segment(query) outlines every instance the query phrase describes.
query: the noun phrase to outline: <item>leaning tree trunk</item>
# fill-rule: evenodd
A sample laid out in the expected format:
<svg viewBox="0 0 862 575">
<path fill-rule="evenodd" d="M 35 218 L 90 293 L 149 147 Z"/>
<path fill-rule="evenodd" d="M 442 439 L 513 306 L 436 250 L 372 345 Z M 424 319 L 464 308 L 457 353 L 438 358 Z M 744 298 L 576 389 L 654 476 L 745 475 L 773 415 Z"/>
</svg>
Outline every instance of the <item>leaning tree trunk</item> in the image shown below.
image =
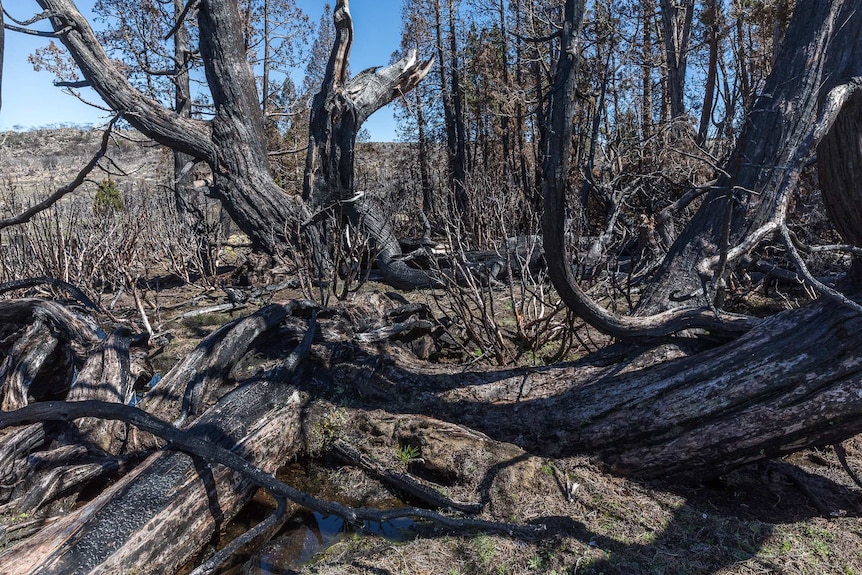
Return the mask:
<svg viewBox="0 0 862 575">
<path fill-rule="evenodd" d="M 592 368 L 587 361 L 578 364 L 488 378 L 486 390 L 473 381 L 470 394 L 494 398 L 493 406 L 464 400 L 439 402 L 427 409 L 501 439 L 513 441 L 532 452 L 556 456 L 589 453 L 618 473 L 647 477 L 683 473 L 705 476 L 716 475 L 743 464 L 787 454 L 806 447 L 839 442 L 862 431 L 862 314 L 853 302 L 862 299 L 862 283 L 857 264 L 843 286 L 848 296 L 831 292 L 803 308 L 781 313 L 759 323 L 739 339 L 712 350 L 644 369 L 629 365 L 626 370 Z M 862 80 L 857 76 L 831 79 L 837 84 L 823 99 L 823 118 L 816 126 L 818 168 L 824 202 L 845 242 L 857 245 L 862 241 L 862 196 L 857 181 L 862 165 Z M 540 392 L 553 381 L 581 382 L 556 396 Z"/>
<path fill-rule="evenodd" d="M 678 331 L 693 328 L 709 329 L 715 335 L 734 336 L 743 333 L 756 324 L 756 320 L 742 316 L 720 312 L 706 307 L 672 310 L 642 318 L 624 316 L 610 312 L 593 301 L 579 286 L 571 264 L 573 260 L 567 250 L 565 219 L 567 211 L 566 197 L 575 101 L 579 58 L 578 39 L 584 13 L 585 0 L 567 0 L 565 4 L 564 21 L 560 36 L 560 57 L 556 65 L 555 82 L 548 99 L 547 115 L 543 120 L 544 126 L 542 144 L 543 155 L 542 172 L 544 249 L 550 277 L 562 300 L 580 317 L 604 333 L 618 338 L 633 339 L 661 338 Z"/>
<path fill-rule="evenodd" d="M 426 273 L 408 267 L 401 259 L 400 245 L 380 207 L 363 193 L 357 194 L 354 188 L 354 160 L 356 136 L 365 120 L 376 111 L 398 97 L 410 91 L 427 75 L 434 60 L 418 61 L 413 51 L 393 65 L 381 69 L 371 68 L 350 79 L 347 78 L 349 57 L 353 38 L 353 29 L 348 0 L 339 0 L 334 11 L 336 33 L 321 90 L 314 98 L 310 118 L 309 142 L 304 179 L 303 196 L 317 214 L 332 210 L 340 217 L 344 217 L 351 225 L 364 227 L 376 244 L 377 261 L 389 283 L 396 287 L 407 289 L 431 284 Z M 324 268 L 325 257 L 318 253 L 317 265 Z"/>
<path fill-rule="evenodd" d="M 119 111 L 130 124 L 147 136 L 173 149 L 208 163 L 213 173 L 213 191 L 235 223 L 260 247 L 274 254 L 284 253 L 295 246 L 300 222 L 306 219 L 302 204 L 297 197 L 287 195 L 274 181 L 269 172 L 263 128 L 263 118 L 256 92 L 254 75 L 247 61 L 243 38 L 243 29 L 236 2 L 225 0 L 211 0 L 199 3 L 197 11 L 201 53 L 216 114 L 212 120 L 206 121 L 184 117 L 142 94 L 132 86 L 105 53 L 88 23 L 71 0 L 38 0 L 41 6 L 52 14 L 51 23 L 59 38 L 68 49 L 89 85 L 115 110 Z"/>
<path fill-rule="evenodd" d="M 798 177 L 805 162 L 813 153 L 816 142 L 811 132 L 817 118 L 821 95 L 848 77 L 856 75 L 862 52 L 862 3 L 858 0 L 798 2 L 773 69 L 754 107 L 748 114 L 735 150 L 724 169 L 727 175 L 720 176 L 717 188 L 706 196 L 696 214 L 673 244 L 654 280 L 648 284 L 637 311 L 639 315 L 648 315 L 674 306 L 710 303 L 735 263 L 733 257 L 725 259 L 721 254 L 741 244 L 746 237 L 764 239 Z M 755 244 L 736 251 L 737 259 Z M 684 299 L 687 304 L 673 303 Z"/>
</svg>

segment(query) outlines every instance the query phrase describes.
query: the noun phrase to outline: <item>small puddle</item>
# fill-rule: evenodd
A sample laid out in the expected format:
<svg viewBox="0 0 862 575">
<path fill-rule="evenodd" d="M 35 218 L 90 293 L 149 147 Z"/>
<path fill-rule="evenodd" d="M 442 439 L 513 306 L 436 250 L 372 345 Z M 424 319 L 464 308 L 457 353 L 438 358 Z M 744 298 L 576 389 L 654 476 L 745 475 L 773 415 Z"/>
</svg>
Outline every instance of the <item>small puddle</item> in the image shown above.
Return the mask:
<svg viewBox="0 0 862 575">
<path fill-rule="evenodd" d="M 302 516 L 300 521 L 292 521 L 288 523 L 282 533 L 254 554 L 246 561 L 242 572 L 255 575 L 268 575 L 283 574 L 288 570 L 298 568 L 309 561 L 315 556 L 346 537 L 353 536 L 377 536 L 396 541 L 401 541 L 412 537 L 413 519 L 401 518 L 383 522 L 365 522 L 360 530 L 347 527 L 342 517 L 334 516 L 324 516 L 316 512 Z"/>
<path fill-rule="evenodd" d="M 414 537 L 416 524 L 411 518 L 399 518 L 382 522 L 366 521 L 361 526 L 349 525 L 341 517 L 300 510 L 286 523 L 275 537 L 254 553 L 245 557 L 240 572 L 249 575 L 271 575 L 288 573 L 310 561 L 318 554 L 347 537 L 380 537 L 393 541 L 404 541 Z M 346 505 L 391 509 L 403 506 L 402 502 L 394 498 L 372 501 L 352 501 L 344 497 L 330 480 L 329 475 L 323 469 L 293 464 L 277 473 L 279 479 L 300 489 Z M 255 510 L 247 509 L 248 515 L 238 517 L 228 531 L 236 528 L 238 534 L 250 527 L 248 520 L 255 523 L 272 512 L 272 507 L 258 503 Z"/>
</svg>

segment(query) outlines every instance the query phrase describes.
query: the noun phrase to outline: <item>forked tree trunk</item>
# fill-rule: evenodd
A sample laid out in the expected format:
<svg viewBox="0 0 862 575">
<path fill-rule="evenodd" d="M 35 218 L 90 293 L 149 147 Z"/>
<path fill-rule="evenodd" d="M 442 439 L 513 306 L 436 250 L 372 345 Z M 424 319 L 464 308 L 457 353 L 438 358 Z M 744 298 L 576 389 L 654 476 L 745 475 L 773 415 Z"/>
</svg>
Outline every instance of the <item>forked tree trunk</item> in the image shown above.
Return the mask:
<svg viewBox="0 0 862 575">
<path fill-rule="evenodd" d="M 396 98 L 410 91 L 427 75 L 434 60 L 418 61 L 413 51 L 393 65 L 379 69 L 371 68 L 348 80 L 347 75 L 353 32 L 348 0 L 339 0 L 334 11 L 336 33 L 321 91 L 314 97 L 310 118 L 309 144 L 306 162 L 303 196 L 316 212 L 330 210 L 354 226 L 364 228 L 374 240 L 378 263 L 388 282 L 395 287 L 407 289 L 430 285 L 431 281 L 425 273 L 408 267 L 401 259 L 401 249 L 387 218 L 379 205 L 354 189 L 354 158 L 356 137 L 363 123 L 370 115 Z M 324 255 L 318 254 L 318 267 L 326 266 Z"/>
</svg>

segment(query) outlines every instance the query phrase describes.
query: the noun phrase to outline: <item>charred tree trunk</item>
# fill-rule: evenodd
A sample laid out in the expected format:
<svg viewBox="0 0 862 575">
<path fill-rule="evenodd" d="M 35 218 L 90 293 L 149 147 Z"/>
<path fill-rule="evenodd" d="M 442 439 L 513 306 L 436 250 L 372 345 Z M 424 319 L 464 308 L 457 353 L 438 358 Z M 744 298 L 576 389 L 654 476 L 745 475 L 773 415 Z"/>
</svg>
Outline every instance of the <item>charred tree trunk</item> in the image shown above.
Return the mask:
<svg viewBox="0 0 862 575">
<path fill-rule="evenodd" d="M 669 0 L 661 0 L 661 19 L 667 67 L 667 92 L 666 97 L 669 103 L 666 107 L 670 114 L 670 120 L 684 117 L 686 112 L 684 100 L 687 63 L 694 11 L 694 0 L 684 0 L 680 2 L 673 2 Z"/>
<path fill-rule="evenodd" d="M 208 226 L 207 203 L 203 190 L 195 188 L 193 166 L 196 158 L 174 149 L 173 154 L 174 168 L 173 185 L 175 202 L 178 213 L 184 216 L 187 224 L 199 240 L 198 255 L 203 268 L 201 273 L 211 276 L 216 273 L 216 262 L 212 256 L 209 243 L 210 233 Z M 184 0 L 174 0 L 174 15 L 177 20 L 174 36 L 174 73 L 172 80 L 174 87 L 174 111 L 184 118 L 192 118 L 192 101 L 189 70 L 191 63 L 191 49 L 189 45 L 189 34 L 184 22 L 179 21 L 183 14 L 185 4 Z"/>
<path fill-rule="evenodd" d="M 696 141 L 699 146 L 705 146 L 712 118 L 718 70 L 719 32 L 719 13 L 720 7 L 717 0 L 708 0 L 705 9 L 706 13 L 705 18 L 708 28 L 709 58 L 707 68 L 707 76 L 704 88 L 704 96 Z"/>
<path fill-rule="evenodd" d="M 155 573 L 173 573 L 197 555 L 226 522 L 230 521 L 253 493 L 254 485 L 235 472 L 220 466 L 213 466 L 191 455 L 165 450 L 157 453 L 90 503 L 54 522 L 26 541 L 0 555 L 0 571 L 7 573 L 71 573 L 124 572 L 143 567 Z M 271 473 L 300 448 L 300 420 L 303 402 L 295 387 L 288 382 L 263 380 L 245 385 L 223 398 L 218 405 L 200 418 L 188 431 L 215 444 L 233 450 L 261 469 Z"/>
<path fill-rule="evenodd" d="M 334 13 L 336 36 L 321 90 L 314 98 L 310 118 L 309 144 L 306 162 L 303 196 L 318 213 L 332 210 L 352 225 L 364 227 L 376 243 L 377 261 L 389 283 L 396 287 L 407 289 L 430 285 L 431 281 L 424 272 L 410 268 L 400 259 L 401 247 L 380 207 L 363 193 L 354 191 L 354 157 L 356 136 L 363 123 L 370 115 L 397 97 L 412 90 L 430 70 L 433 60 L 418 61 L 414 51 L 394 64 L 384 68 L 371 68 L 348 80 L 347 75 L 353 30 L 348 1 L 339 0 Z"/>
<path fill-rule="evenodd" d="M 434 0 L 433 8 L 434 13 L 435 38 L 440 78 L 441 96 L 444 115 L 444 123 L 446 135 L 449 187 L 454 196 L 456 207 L 462 214 L 466 213 L 466 194 L 464 187 L 465 147 L 460 143 L 456 120 L 455 101 L 456 96 L 454 82 L 455 72 L 447 76 L 447 62 L 454 61 L 454 55 L 450 54 L 448 59 L 444 41 L 443 18 L 441 0 Z M 452 44 L 457 45 L 454 29 L 450 29 L 450 50 Z M 450 2 L 449 7 L 450 13 L 455 10 Z"/>
</svg>

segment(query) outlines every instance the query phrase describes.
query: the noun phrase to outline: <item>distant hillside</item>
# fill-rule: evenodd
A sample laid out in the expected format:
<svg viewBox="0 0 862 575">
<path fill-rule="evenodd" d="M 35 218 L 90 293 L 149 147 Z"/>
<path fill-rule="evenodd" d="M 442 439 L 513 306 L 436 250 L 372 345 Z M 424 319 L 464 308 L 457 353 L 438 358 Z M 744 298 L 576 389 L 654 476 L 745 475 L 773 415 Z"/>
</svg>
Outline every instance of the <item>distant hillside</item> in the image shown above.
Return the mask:
<svg viewBox="0 0 862 575">
<path fill-rule="evenodd" d="M 99 148 L 102 133 L 99 129 L 62 128 L 58 129 L 44 129 L 25 132 L 0 132 L 0 181 L 4 185 L 14 182 L 23 189 L 38 189 L 44 186 L 53 187 L 65 184 L 92 156 Z M 357 147 L 357 187 L 372 193 L 391 188 L 394 180 L 411 180 L 410 166 L 418 151 L 414 144 L 396 143 L 359 143 Z M 113 176 L 115 180 L 162 181 L 171 168 L 169 151 L 134 131 L 119 131 L 113 137 L 107 155 L 129 175 L 125 176 Z M 91 177 L 96 180 L 107 177 L 106 173 L 94 172 Z"/>
<path fill-rule="evenodd" d="M 102 130 L 87 130 L 76 128 L 0 133 L 0 188 L 7 190 L 12 188 L 27 191 L 49 191 L 65 184 L 92 158 L 99 148 L 102 136 Z M 103 161 L 113 174 L 98 170 L 91 172 L 90 179 L 99 181 L 110 176 L 119 182 L 130 181 L 150 184 L 164 180 L 170 157 L 164 148 L 134 131 L 115 131 L 109 146 L 108 155 L 117 167 Z M 127 174 L 118 175 L 118 168 Z"/>
</svg>

